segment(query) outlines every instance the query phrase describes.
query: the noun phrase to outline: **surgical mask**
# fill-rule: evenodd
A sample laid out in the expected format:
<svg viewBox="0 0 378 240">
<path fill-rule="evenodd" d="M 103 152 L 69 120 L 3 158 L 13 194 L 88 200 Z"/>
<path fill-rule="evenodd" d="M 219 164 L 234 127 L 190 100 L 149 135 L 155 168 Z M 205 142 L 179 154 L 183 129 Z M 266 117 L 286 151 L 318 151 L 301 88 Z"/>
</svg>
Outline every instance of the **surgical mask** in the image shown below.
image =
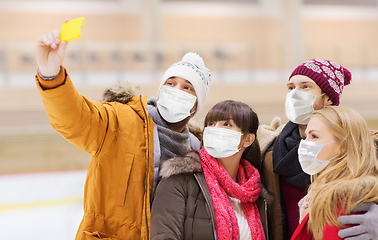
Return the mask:
<svg viewBox="0 0 378 240">
<path fill-rule="evenodd" d="M 318 173 L 324 169 L 330 162 L 330 161 L 338 156 L 338 155 L 335 156 L 328 160 L 320 160 L 316 159 L 323 146 L 331 143 L 335 141 L 324 144 L 319 143 L 311 141 L 304 140 L 302 139 L 299 146 L 298 151 L 298 156 L 301 167 L 304 172 L 310 175 L 314 175 Z"/>
<path fill-rule="evenodd" d="M 163 85 L 160 90 L 157 105 L 160 114 L 168 123 L 176 123 L 181 121 L 188 117 L 192 114 L 190 111 L 193 107 L 196 101 L 197 97 L 178 89 L 171 87 Z"/>
<path fill-rule="evenodd" d="M 318 96 L 305 92 L 295 89 L 293 89 L 287 94 L 286 99 L 285 107 L 286 115 L 290 121 L 294 122 L 293 123 L 306 125 L 309 121 L 309 117 L 311 112 L 314 110 L 313 105 L 315 101 L 315 100 Z M 323 94 L 319 96 L 321 96 L 325 94 L 324 92 Z"/>
<path fill-rule="evenodd" d="M 205 127 L 203 135 L 203 143 L 204 147 L 209 154 L 210 155 L 215 158 L 223 158 L 231 156 L 240 151 L 238 147 L 240 143 L 242 134 L 236 131 L 228 129 L 216 127 Z"/>
</svg>

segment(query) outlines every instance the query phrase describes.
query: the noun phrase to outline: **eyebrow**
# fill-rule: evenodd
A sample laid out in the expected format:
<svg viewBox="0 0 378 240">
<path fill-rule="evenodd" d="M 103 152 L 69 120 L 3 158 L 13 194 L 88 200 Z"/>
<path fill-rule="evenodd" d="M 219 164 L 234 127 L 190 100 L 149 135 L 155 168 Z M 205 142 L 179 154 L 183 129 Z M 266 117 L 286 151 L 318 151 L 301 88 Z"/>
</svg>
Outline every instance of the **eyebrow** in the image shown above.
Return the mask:
<svg viewBox="0 0 378 240">
<path fill-rule="evenodd" d="M 193 86 L 191 82 L 185 79 L 186 83 L 188 83 L 192 85 Z"/>
<path fill-rule="evenodd" d="M 308 130 L 308 134 L 311 134 L 313 132 L 320 132 L 317 130 L 313 129 L 309 131 Z"/>
<path fill-rule="evenodd" d="M 313 84 L 313 82 L 307 81 L 301 81 L 303 82 L 299 82 L 299 84 Z M 288 83 L 286 84 L 288 85 L 296 85 L 294 83 L 290 82 Z"/>
</svg>

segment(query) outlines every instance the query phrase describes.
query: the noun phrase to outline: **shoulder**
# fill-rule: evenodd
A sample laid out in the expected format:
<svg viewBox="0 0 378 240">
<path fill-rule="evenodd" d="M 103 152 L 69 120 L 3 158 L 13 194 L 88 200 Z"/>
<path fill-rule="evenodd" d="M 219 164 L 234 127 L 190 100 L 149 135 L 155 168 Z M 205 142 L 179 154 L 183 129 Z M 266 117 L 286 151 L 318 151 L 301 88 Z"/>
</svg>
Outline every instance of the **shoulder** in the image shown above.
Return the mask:
<svg viewBox="0 0 378 240">
<path fill-rule="evenodd" d="M 130 86 L 124 87 L 120 85 L 116 88 L 110 88 L 105 90 L 103 94 L 103 102 L 118 102 L 124 104 L 128 103 L 134 96 L 136 96 L 133 89 Z"/>
<path fill-rule="evenodd" d="M 265 152 L 269 147 L 275 140 L 285 126 L 284 124 L 281 124 L 281 120 L 279 117 L 275 117 L 272 121 L 270 125 L 260 125 L 257 132 L 257 138 L 260 146 L 261 154 L 264 154 Z"/>
<path fill-rule="evenodd" d="M 198 153 L 199 152 L 191 151 L 182 157 L 177 156 L 170 159 L 169 159 L 162 164 L 161 169 L 159 175 L 163 178 L 167 178 L 171 176 L 183 174 L 188 173 L 202 172 L 202 167 L 200 161 L 200 157 Z"/>
<path fill-rule="evenodd" d="M 338 235 L 338 233 L 341 228 L 338 227 L 332 224 L 326 223 L 323 229 L 323 240 L 341 240 L 341 239 Z"/>
</svg>

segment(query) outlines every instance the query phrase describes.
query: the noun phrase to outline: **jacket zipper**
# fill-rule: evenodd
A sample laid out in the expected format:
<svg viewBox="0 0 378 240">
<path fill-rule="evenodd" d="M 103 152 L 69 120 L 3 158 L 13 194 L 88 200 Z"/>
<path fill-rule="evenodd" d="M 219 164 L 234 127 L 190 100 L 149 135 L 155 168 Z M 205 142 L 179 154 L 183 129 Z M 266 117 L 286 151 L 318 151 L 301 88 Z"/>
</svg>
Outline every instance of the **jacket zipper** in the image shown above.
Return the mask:
<svg viewBox="0 0 378 240">
<path fill-rule="evenodd" d="M 149 126 L 148 121 L 147 114 L 142 101 L 142 95 L 140 95 L 140 101 L 145 115 L 145 119 L 147 131 L 147 142 L 146 146 L 147 152 L 147 168 L 145 184 L 145 206 L 145 217 L 147 234 L 147 238 L 148 240 L 150 235 L 149 232 L 148 222 L 147 211 L 147 200 L 148 186 L 149 168 L 149 157 L 150 159 L 149 152 L 150 152 L 149 147 Z"/>
<path fill-rule="evenodd" d="M 196 174 L 194 174 L 194 176 L 201 190 L 202 191 L 205 198 L 205 199 L 210 211 L 211 219 L 213 227 L 213 231 L 214 239 L 217 240 L 217 236 L 216 233 L 214 219 L 215 221 L 215 216 L 214 216 L 212 211 L 211 210 L 208 197 L 203 188 Z"/>
</svg>

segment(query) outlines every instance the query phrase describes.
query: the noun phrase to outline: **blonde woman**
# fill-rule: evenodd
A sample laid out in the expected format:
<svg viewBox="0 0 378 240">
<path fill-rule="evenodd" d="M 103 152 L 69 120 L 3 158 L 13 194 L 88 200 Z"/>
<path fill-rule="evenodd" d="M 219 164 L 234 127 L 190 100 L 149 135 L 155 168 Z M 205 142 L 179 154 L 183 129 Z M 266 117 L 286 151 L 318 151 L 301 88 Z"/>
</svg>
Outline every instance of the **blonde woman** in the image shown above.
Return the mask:
<svg viewBox="0 0 378 240">
<path fill-rule="evenodd" d="M 301 141 L 298 151 L 299 159 L 302 169 L 312 176 L 312 183 L 307 194 L 300 202 L 300 224 L 294 233 L 292 239 L 341 239 L 338 235 L 339 230 L 346 227 L 338 222 L 338 217 L 343 214 L 350 214 L 352 208 L 362 203 L 378 203 L 378 166 L 375 146 L 365 121 L 355 110 L 343 107 L 329 106 L 311 113 L 309 122 L 305 132 L 306 139 Z"/>
</svg>

